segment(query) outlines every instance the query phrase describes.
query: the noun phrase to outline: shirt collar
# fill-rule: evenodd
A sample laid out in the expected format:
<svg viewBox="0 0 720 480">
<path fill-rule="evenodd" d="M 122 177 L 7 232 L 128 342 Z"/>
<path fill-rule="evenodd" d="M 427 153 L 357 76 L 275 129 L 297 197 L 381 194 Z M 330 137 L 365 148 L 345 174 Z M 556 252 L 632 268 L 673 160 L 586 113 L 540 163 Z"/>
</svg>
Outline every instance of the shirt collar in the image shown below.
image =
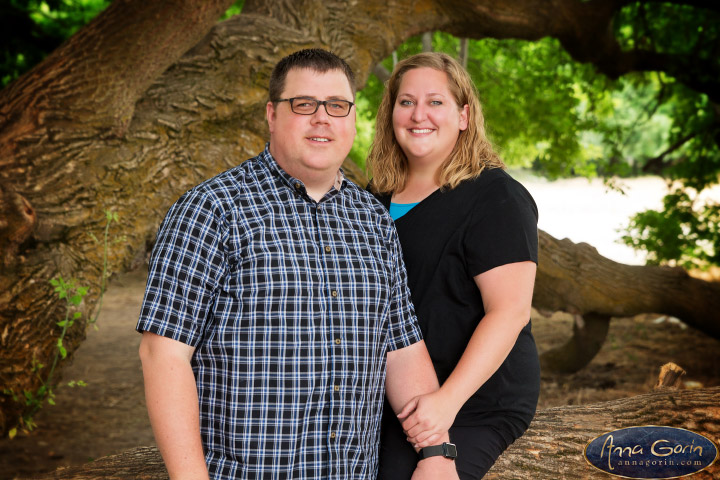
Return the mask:
<svg viewBox="0 0 720 480">
<path fill-rule="evenodd" d="M 300 192 L 307 197 L 307 195 L 304 182 L 290 175 L 279 165 L 270 152 L 269 147 L 271 143 L 267 142 L 264 150 L 260 156 L 271 170 L 275 172 L 288 186 Z M 338 192 L 346 185 L 346 179 L 341 168 L 338 171 L 332 188 L 326 193 L 321 201 Z"/>
</svg>

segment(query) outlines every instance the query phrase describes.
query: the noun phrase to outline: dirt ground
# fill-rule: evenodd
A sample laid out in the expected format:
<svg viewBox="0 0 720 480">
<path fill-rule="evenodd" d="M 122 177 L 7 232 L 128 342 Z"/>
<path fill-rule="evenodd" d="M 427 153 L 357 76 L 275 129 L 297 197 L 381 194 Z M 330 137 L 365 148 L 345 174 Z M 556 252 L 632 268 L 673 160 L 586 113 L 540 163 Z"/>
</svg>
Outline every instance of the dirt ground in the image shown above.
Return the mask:
<svg viewBox="0 0 720 480">
<path fill-rule="evenodd" d="M 141 368 L 137 353 L 140 337 L 134 330 L 144 287 L 145 272 L 141 270 L 114 278 L 110 285 L 99 321 L 99 331 L 89 330 L 87 339 L 76 353 L 72 365 L 64 370 L 63 380 L 84 380 L 89 386 L 82 388 L 59 387 L 56 391 L 56 405 L 46 407 L 36 417 L 38 428 L 30 434 L 19 434 L 14 440 L 0 439 L 0 480 L 21 478 L 53 470 L 60 466 L 79 465 L 97 458 L 135 447 L 154 444 L 144 402 Z M 607 341 L 598 356 L 580 372 L 569 375 L 543 373 L 539 408 L 570 404 L 585 404 L 639 394 L 651 390 L 656 381 L 660 366 L 669 361 L 677 363 L 687 371 L 685 383 L 688 388 L 720 385 L 720 341 L 712 339 L 674 320 L 654 315 L 644 315 L 631 318 L 613 319 Z M 533 328 L 540 352 L 561 344 L 571 335 L 572 323 L 568 315 L 556 314 L 549 318 L 535 314 Z"/>
</svg>

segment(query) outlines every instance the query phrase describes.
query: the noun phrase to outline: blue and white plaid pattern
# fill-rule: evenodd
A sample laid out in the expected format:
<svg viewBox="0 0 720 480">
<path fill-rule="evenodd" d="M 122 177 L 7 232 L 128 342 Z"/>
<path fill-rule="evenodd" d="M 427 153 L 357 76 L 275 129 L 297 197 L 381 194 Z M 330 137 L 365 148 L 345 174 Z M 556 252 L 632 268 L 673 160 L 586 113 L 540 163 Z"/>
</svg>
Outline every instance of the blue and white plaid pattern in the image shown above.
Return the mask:
<svg viewBox="0 0 720 480">
<path fill-rule="evenodd" d="M 346 179 L 317 203 L 307 196 L 303 185 L 279 167 L 266 148 L 262 154 L 186 192 L 170 210 L 159 231 L 152 257 L 146 293 L 137 329 L 169 337 L 196 347 L 193 364 L 199 394 L 201 432 L 212 479 L 278 478 L 325 479 L 366 479 L 375 477 L 387 351 L 408 346 L 421 338 L 408 292 L 398 239 L 388 214 L 372 196 Z"/>
</svg>

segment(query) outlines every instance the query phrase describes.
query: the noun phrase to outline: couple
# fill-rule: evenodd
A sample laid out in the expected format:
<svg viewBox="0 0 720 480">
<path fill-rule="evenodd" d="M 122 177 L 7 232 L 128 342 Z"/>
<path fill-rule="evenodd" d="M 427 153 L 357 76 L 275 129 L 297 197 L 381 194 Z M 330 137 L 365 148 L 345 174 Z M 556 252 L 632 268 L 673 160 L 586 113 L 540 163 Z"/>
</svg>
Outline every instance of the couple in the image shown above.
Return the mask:
<svg viewBox="0 0 720 480">
<path fill-rule="evenodd" d="M 377 133 L 368 161 L 372 171 L 371 194 L 345 179 L 339 168 L 355 140 L 354 74 L 343 60 L 325 50 L 309 49 L 284 57 L 272 72 L 266 111 L 271 140 L 261 154 L 191 189 L 173 205 L 160 228 L 151 259 L 147 287 L 137 330 L 143 332 L 140 350 L 150 419 L 160 452 L 172 478 L 410 479 L 480 479 L 504 450 L 525 431 L 534 413 L 539 387 L 539 367 L 529 320 L 537 257 L 537 208 L 527 191 L 507 175 L 485 136 L 480 104 L 468 74 L 450 56 L 434 53 L 420 54 L 399 62 L 388 84 L 377 117 Z"/>
</svg>

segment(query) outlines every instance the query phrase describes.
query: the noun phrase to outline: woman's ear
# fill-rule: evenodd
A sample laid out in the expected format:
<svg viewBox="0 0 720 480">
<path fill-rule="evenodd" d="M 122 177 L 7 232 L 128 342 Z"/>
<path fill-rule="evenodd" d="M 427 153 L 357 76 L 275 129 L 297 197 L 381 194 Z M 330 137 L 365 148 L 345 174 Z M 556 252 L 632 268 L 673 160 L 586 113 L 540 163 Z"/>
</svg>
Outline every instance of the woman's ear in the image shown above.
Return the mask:
<svg viewBox="0 0 720 480">
<path fill-rule="evenodd" d="M 463 131 L 467 129 L 468 125 L 469 110 L 469 106 L 470 105 L 466 104 L 461 108 L 460 113 L 460 121 L 459 123 L 460 131 Z"/>
</svg>

